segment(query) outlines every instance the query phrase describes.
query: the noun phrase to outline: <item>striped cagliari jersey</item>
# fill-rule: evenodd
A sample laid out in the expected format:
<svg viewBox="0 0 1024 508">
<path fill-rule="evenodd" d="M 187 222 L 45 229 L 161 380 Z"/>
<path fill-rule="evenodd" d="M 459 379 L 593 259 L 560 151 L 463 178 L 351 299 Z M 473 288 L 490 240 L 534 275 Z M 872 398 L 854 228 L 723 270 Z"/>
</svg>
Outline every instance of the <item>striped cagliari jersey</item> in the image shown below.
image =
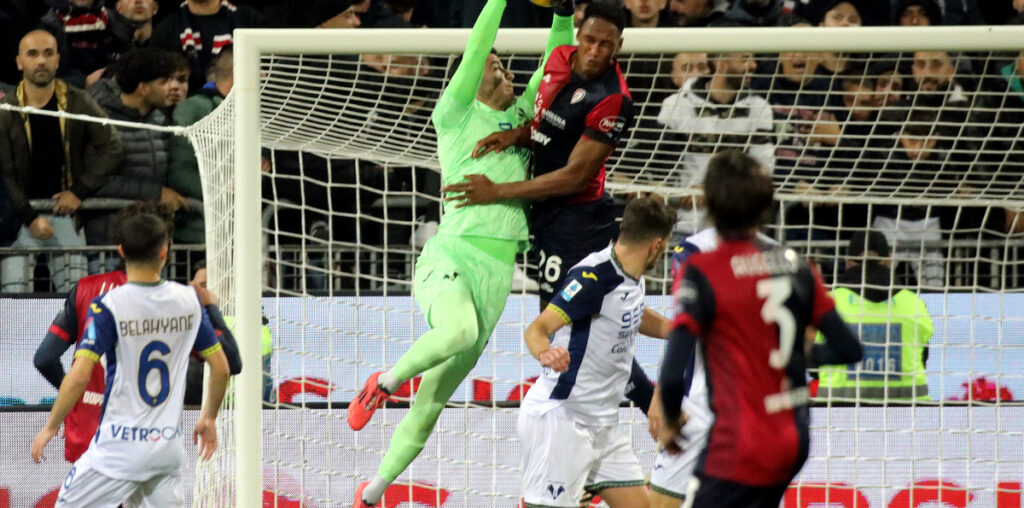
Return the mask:
<svg viewBox="0 0 1024 508">
<path fill-rule="evenodd" d="M 698 350 L 696 354 L 690 356 L 693 364 L 686 366 L 688 377 L 692 377 L 688 392 L 682 403 L 682 410 L 695 424 L 702 425 L 710 424 L 713 415 L 709 405 L 704 360 L 699 348 L 701 347 L 698 340 L 695 346 Z M 691 255 L 702 252 L 710 252 L 716 249 L 719 243 L 719 239 L 715 227 L 709 227 L 685 238 L 681 244 L 675 247 L 672 256 L 672 270 L 673 280 L 677 280 L 676 276 L 681 266 Z M 760 232 L 756 235 L 758 243 L 773 246 L 780 245 L 775 240 Z M 673 288 L 674 293 L 679 289 Z M 669 365 L 662 368 L 670 368 Z"/>
<path fill-rule="evenodd" d="M 106 390 L 98 429 L 82 460 L 88 460 L 91 467 L 112 478 L 135 481 L 144 481 L 156 475 L 179 471 L 182 462 L 181 418 L 188 360 L 193 351 L 205 357 L 221 349 L 212 327 L 194 289 L 174 282 L 161 281 L 153 284 L 128 283 L 94 299 L 90 306 L 84 333 L 74 356 L 87 356 L 97 361 L 105 355 L 107 364 Z"/>
<path fill-rule="evenodd" d="M 580 423 L 587 425 L 614 425 L 618 423 L 619 405 L 623 398 L 634 355 L 634 341 L 638 334 L 644 307 L 645 286 L 643 278 L 638 280 L 626 275 L 610 246 L 586 257 L 569 271 L 563 288 L 550 303 L 549 307 L 559 313 L 567 324 L 554 334 L 552 347 L 565 346 L 571 357 L 567 371 L 559 373 L 546 368 L 524 399 L 522 410 L 540 415 L 562 405 L 575 415 Z"/>
</svg>

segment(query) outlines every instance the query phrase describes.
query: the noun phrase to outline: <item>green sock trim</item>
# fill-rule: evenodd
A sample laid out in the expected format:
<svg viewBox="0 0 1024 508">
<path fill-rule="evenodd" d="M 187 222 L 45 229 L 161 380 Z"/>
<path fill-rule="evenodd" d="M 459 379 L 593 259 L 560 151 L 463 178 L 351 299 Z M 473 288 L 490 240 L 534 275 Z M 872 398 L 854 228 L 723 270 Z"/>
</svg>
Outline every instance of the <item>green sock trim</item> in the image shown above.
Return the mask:
<svg viewBox="0 0 1024 508">
<path fill-rule="evenodd" d="M 686 497 L 685 494 L 675 492 L 668 489 L 662 488 L 652 483 L 650 486 L 650 490 L 664 495 L 685 501 Z"/>
<path fill-rule="evenodd" d="M 601 490 L 609 488 L 622 488 L 640 486 L 645 486 L 646 482 L 643 480 L 635 480 L 631 481 L 615 481 L 603 482 L 583 487 L 587 491 L 598 493 Z"/>
</svg>

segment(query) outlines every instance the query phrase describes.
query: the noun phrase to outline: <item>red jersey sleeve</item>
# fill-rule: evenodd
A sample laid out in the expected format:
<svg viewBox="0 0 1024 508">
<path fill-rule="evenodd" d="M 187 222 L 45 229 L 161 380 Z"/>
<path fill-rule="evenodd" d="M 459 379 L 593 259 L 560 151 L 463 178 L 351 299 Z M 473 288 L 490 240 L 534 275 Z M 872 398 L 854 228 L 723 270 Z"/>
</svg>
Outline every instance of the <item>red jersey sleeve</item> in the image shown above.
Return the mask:
<svg viewBox="0 0 1024 508">
<path fill-rule="evenodd" d="M 816 266 L 811 263 L 810 268 L 813 278 L 813 282 L 814 286 L 813 291 L 814 296 L 813 300 L 811 320 L 812 324 L 815 328 L 820 328 L 822 318 L 830 311 L 835 308 L 835 303 L 825 286 L 822 275 Z"/>
<path fill-rule="evenodd" d="M 623 94 L 617 93 L 606 97 L 589 112 L 586 118 L 586 125 L 583 135 L 590 139 L 607 144 L 614 145 L 627 134 L 633 119 L 633 110 L 632 99 Z"/>
<path fill-rule="evenodd" d="M 48 332 L 58 337 L 62 340 L 74 344 L 78 339 L 78 328 L 79 318 L 77 308 L 77 302 L 78 284 L 76 283 L 72 288 L 65 300 L 63 308 L 50 325 Z"/>
<path fill-rule="evenodd" d="M 704 332 L 713 319 L 715 303 L 714 293 L 706 277 L 695 267 L 682 263 L 676 271 L 673 286 L 673 295 L 676 313 L 673 322 L 673 329 L 686 328 L 696 336 L 703 336 Z"/>
</svg>

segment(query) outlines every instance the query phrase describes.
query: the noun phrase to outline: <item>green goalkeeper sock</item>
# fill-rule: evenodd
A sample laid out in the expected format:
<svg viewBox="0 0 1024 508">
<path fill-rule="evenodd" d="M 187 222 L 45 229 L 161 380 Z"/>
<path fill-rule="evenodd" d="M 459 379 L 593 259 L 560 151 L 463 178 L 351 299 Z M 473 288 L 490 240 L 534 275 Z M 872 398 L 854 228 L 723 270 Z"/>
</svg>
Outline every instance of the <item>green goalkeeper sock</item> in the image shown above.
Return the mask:
<svg viewBox="0 0 1024 508">
<path fill-rule="evenodd" d="M 441 364 L 455 355 L 470 349 L 477 342 L 479 331 L 476 309 L 471 295 L 466 288 L 455 288 L 437 296 L 430 305 L 429 320 L 432 329 L 422 335 L 398 361 L 385 379 L 395 379 L 399 384 Z"/>
<path fill-rule="evenodd" d="M 486 344 L 491 330 L 488 329 L 472 348 L 448 359 L 436 367 L 425 372 L 412 407 L 395 430 L 389 448 L 380 465 L 377 476 L 389 484 L 397 478 L 420 453 L 433 430 L 439 416 L 451 396 L 475 365 Z"/>
</svg>

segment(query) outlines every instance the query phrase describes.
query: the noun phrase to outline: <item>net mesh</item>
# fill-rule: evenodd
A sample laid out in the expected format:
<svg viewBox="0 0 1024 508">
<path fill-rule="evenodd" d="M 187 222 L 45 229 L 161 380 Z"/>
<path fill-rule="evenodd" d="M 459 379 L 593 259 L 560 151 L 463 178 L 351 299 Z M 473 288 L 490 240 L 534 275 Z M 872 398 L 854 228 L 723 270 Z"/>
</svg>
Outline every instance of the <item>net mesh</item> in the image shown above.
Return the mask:
<svg viewBox="0 0 1024 508">
<path fill-rule="evenodd" d="M 621 202 L 637 192 L 665 194 L 678 209 L 677 240 L 705 227 L 699 184 L 708 157 L 726 148 L 742 148 L 772 167 L 781 207 L 769 233 L 817 261 L 831 284 L 845 271 L 846 243 L 854 231 L 882 229 L 895 250 L 889 287 L 921 292 L 935 326 L 926 370 L 931 401 L 905 407 L 900 401 L 864 397 L 819 399 L 812 413 L 812 454 L 786 505 L 882 506 L 894 499 L 952 499 L 969 491 L 978 506 L 997 506 L 1019 492 L 1024 466 L 1021 407 L 1009 401 L 1024 392 L 1024 346 L 1021 342 L 1019 221 L 1024 95 L 1012 77 L 1021 60 L 1017 54 L 900 53 L 834 54 L 829 53 L 621 55 L 620 61 L 635 100 L 635 126 L 609 161 L 608 187 Z M 415 256 L 440 219 L 439 169 L 430 117 L 453 58 L 434 55 L 271 55 L 262 55 L 260 88 L 263 207 L 263 312 L 275 342 L 269 370 L 276 390 L 263 414 L 264 497 L 311 506 L 349 506 L 356 485 L 372 477 L 405 408 L 381 410 L 364 431 L 354 434 L 345 423 L 345 407 L 371 373 L 389 367 L 427 327 L 410 292 Z M 389 506 L 396 498 L 429 506 L 512 506 L 518 504 L 520 476 L 515 402 L 540 368 L 522 345 L 522 333 L 538 311 L 531 280 L 519 278 L 504 314 L 476 368 L 453 397 L 422 454 L 388 492 Z M 230 295 L 232 181 L 237 172 L 258 170 L 234 167 L 232 97 L 189 134 L 199 153 L 206 196 L 212 279 L 219 294 Z M 230 454 L 219 465 L 198 472 L 196 494 L 204 506 L 223 506 L 232 495 Z M 623 407 L 620 420 L 647 472 L 655 454 L 643 414 Z M 648 306 L 670 313 L 667 262 L 650 277 Z M 661 345 L 652 340 L 637 341 L 637 357 L 653 379 L 660 365 Z M 538 63 L 537 54 L 501 55 L 522 84 Z M 903 348 L 894 338 L 882 337 L 881 358 Z M 415 380 L 395 393 L 396 402 L 408 401 L 415 392 Z M 526 271 L 537 259 L 525 255 L 518 264 Z"/>
<path fill-rule="evenodd" d="M 231 130 L 223 127 L 233 122 L 233 111 L 229 108 L 222 108 L 218 112 L 199 121 L 190 128 L 188 138 L 202 167 L 202 186 L 206 233 L 207 267 L 207 286 L 215 295 L 221 295 L 219 306 L 226 317 L 235 314 L 232 268 L 233 264 L 233 223 L 230 219 L 234 204 L 234 165 L 231 158 L 224 158 L 222 154 L 231 152 L 234 142 Z M 233 415 L 234 403 L 234 387 L 230 383 L 217 422 L 218 447 L 210 461 L 196 461 L 192 506 L 233 506 L 235 495 L 234 467 L 236 446 Z M 206 368 L 207 381 L 209 372 Z M 204 404 L 206 392 L 204 387 Z"/>
</svg>

